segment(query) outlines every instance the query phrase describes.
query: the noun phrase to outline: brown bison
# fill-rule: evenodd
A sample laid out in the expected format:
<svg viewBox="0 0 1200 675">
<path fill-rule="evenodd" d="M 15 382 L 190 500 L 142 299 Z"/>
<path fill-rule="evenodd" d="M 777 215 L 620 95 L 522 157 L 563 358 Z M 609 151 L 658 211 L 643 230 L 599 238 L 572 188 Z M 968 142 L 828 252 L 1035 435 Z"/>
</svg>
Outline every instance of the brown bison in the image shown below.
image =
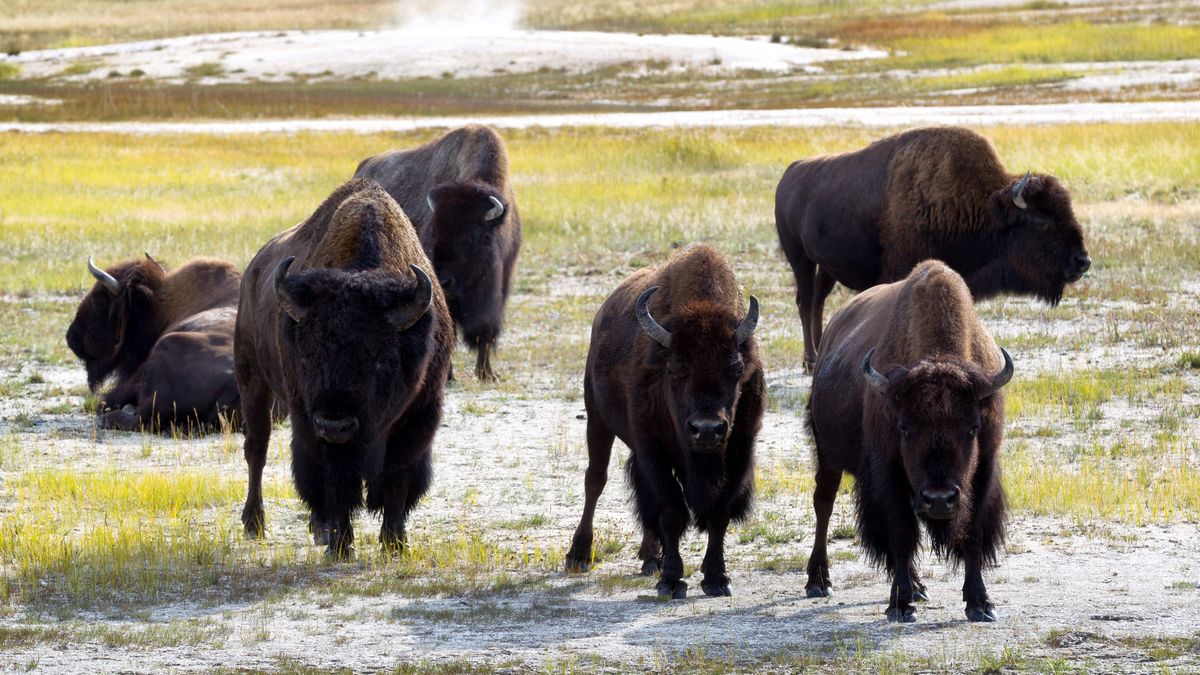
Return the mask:
<svg viewBox="0 0 1200 675">
<path fill-rule="evenodd" d="M 367 509 L 384 512 L 380 537 L 386 549 L 397 550 L 405 544 L 405 518 L 431 483 L 431 445 L 440 420 L 443 390 L 454 340 L 453 327 L 440 289 L 426 271 L 431 267 L 404 213 L 374 181 L 352 180 L 338 188 L 306 221 L 274 237 L 256 255 L 246 270 L 237 320 L 234 360 L 246 429 L 245 452 L 250 482 L 242 518 L 248 535 L 261 536 L 264 527 L 261 482 L 271 428 L 272 397 L 285 399 L 292 422 L 292 469 L 298 493 L 310 509 L 316 540 L 328 542 L 328 555 L 346 558 L 353 549 L 352 515 L 362 506 L 365 480 Z"/>
<path fill-rule="evenodd" d="M 487 381 L 496 379 L 491 363 L 513 277 L 514 266 L 522 240 L 521 225 L 513 192 L 508 180 L 508 157 L 503 139 L 490 127 L 472 125 L 455 130 L 438 139 L 414 149 L 386 152 L 361 161 L 354 176 L 378 181 L 414 223 L 426 255 L 431 259 L 452 316 L 467 345 L 477 351 L 476 376 Z"/>
<path fill-rule="evenodd" d="M 87 266 L 96 283 L 82 301 L 66 334 L 67 345 L 85 364 L 89 389 L 95 392 L 111 374 L 116 376 L 115 385 L 102 396 L 97 422 L 99 427 L 131 431 L 143 430 L 197 432 L 210 431 L 233 421 L 232 415 L 240 406 L 233 371 L 233 327 L 241 276 L 230 263 L 196 258 L 170 274 L 147 253 L 146 259 L 124 262 L 106 271 L 96 267 L 89 256 Z"/>
<path fill-rule="evenodd" d="M 882 139 L 859 151 L 795 162 L 786 170 L 777 188 L 775 214 L 778 237 L 796 279 L 796 300 L 803 328 L 806 370 L 811 370 L 821 343 L 823 304 L 836 281 L 856 291 L 903 278 L 917 263 L 928 258 L 939 258 L 964 277 L 976 301 L 1002 293 L 1034 295 L 1053 305 L 1060 301 L 1065 285 L 1077 281 L 1092 264 L 1067 191 L 1054 176 L 1007 173 L 987 139 L 965 128 L 944 127 L 913 130 Z"/>
<path fill-rule="evenodd" d="M 815 442 L 816 484 L 813 501 L 817 517 L 816 539 L 808 565 L 807 594 L 811 597 L 829 596 L 831 587 L 826 552 L 828 524 L 843 471 L 856 477 L 859 538 L 869 557 L 894 578 L 886 616 L 893 621 L 915 621 L 913 600 L 927 597 L 914 563 L 924 524 L 935 552 L 965 563 L 964 601 L 970 621 L 994 621 L 996 617 L 982 578 L 982 567 L 993 565 L 1004 538 L 1004 499 L 998 462 L 1004 419 L 1002 388 L 1014 373 L 1010 356 L 996 346 L 975 313 L 970 292 L 962 277 L 940 261 L 926 261 L 900 282 L 875 287 L 858 296 L 832 318 L 822 343 L 808 406 L 808 421 Z"/>
<path fill-rule="evenodd" d="M 627 468 L 644 536 L 639 554 L 645 575 L 662 568 L 657 594 L 677 599 L 687 596 L 679 543 L 690 522 L 708 534 L 708 548 L 702 565 L 704 594 L 730 596 L 723 545 L 728 522 L 741 520 L 750 512 L 753 484 L 753 446 L 761 424 L 765 398 L 764 377 L 753 334 L 758 318 L 758 301 L 751 296 L 749 310 L 743 313 L 740 291 L 729 265 L 714 248 L 696 244 L 677 252 L 665 265 L 634 272 L 607 298 L 594 319 L 584 383 L 589 461 L 585 479 L 586 498 L 583 515 L 566 558 L 569 569 L 587 570 L 591 562 L 595 505 L 605 485 L 614 435 L 632 449 Z"/>
</svg>

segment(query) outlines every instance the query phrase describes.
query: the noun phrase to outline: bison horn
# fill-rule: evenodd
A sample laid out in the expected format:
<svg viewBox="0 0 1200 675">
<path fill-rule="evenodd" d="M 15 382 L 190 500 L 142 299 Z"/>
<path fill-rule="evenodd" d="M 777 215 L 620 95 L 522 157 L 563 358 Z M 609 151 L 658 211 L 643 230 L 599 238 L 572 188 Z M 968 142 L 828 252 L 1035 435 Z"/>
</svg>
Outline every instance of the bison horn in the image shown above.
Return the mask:
<svg viewBox="0 0 1200 675">
<path fill-rule="evenodd" d="M 150 254 L 148 252 L 144 252 L 145 258 L 150 262 L 157 266 L 165 275 L 166 272 L 165 267 Z"/>
<path fill-rule="evenodd" d="M 1032 174 L 1028 171 L 1013 187 L 1013 196 L 1012 198 L 1015 205 L 1022 210 L 1026 210 L 1028 206 L 1023 196 L 1023 192 L 1029 182 Z"/>
<path fill-rule="evenodd" d="M 655 341 L 665 348 L 670 348 L 672 339 L 671 333 L 657 322 L 648 309 L 649 297 L 659 290 L 658 286 L 647 288 L 639 297 L 636 304 L 636 314 L 640 327 Z"/>
<path fill-rule="evenodd" d="M 274 284 L 276 297 L 280 306 L 295 322 L 303 321 L 306 311 L 296 305 L 286 288 L 284 283 L 290 267 L 296 256 L 289 256 L 280 262 L 274 273 Z"/>
<path fill-rule="evenodd" d="M 433 287 L 430 277 L 418 266 L 409 264 L 416 278 L 417 296 L 413 303 L 389 312 L 388 319 L 398 330 L 403 331 L 408 329 L 427 313 L 432 303 Z"/>
<path fill-rule="evenodd" d="M 99 281 L 111 294 L 116 295 L 120 289 L 120 285 L 116 278 L 105 271 L 100 269 L 95 265 L 90 255 L 87 260 L 87 266 L 89 271 L 95 279 Z"/>
<path fill-rule="evenodd" d="M 490 210 L 485 213 L 484 218 L 486 222 L 490 222 L 501 217 L 505 211 L 505 207 L 503 203 L 493 195 L 489 195 L 489 199 L 493 206 Z"/>
<path fill-rule="evenodd" d="M 431 213 L 436 210 L 435 202 L 431 190 L 431 192 L 427 193 L 426 198 L 426 203 Z"/>
<path fill-rule="evenodd" d="M 742 346 L 752 335 L 757 325 L 759 317 L 759 304 L 757 299 L 753 294 L 750 298 L 748 312 L 738 326 L 736 332 L 737 345 Z"/>
<path fill-rule="evenodd" d="M 1008 383 L 1011 379 L 1014 373 L 1014 365 L 1011 356 L 1006 350 L 1001 347 L 1000 350 L 1004 359 L 1004 364 L 1000 371 L 991 377 L 987 389 L 978 393 L 978 399 L 983 400 L 993 395 Z"/>
<path fill-rule="evenodd" d="M 871 349 L 866 355 L 863 362 L 863 375 L 870 386 L 882 394 L 886 394 L 890 383 L 887 377 L 875 370 L 872 364 L 872 359 L 875 349 Z"/>
</svg>

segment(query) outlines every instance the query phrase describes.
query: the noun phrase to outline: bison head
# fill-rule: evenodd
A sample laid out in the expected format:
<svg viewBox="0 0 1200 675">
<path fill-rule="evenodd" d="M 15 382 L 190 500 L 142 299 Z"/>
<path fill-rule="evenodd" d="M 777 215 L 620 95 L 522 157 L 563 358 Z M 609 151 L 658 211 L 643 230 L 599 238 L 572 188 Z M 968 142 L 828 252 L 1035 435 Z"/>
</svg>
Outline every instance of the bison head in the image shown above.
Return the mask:
<svg viewBox="0 0 1200 675">
<path fill-rule="evenodd" d="M 500 240 L 496 231 L 504 222 L 508 206 L 501 195 L 489 185 L 476 182 L 453 182 L 437 186 L 428 193 L 427 201 L 432 213 L 429 230 L 432 238 L 432 259 L 438 279 L 449 302 L 453 304 L 461 299 L 481 295 L 500 297 L 502 289 Z"/>
<path fill-rule="evenodd" d="M 294 424 L 304 424 L 299 418 L 305 414 L 315 436 L 329 443 L 340 444 L 362 439 L 377 439 L 405 409 L 415 385 L 421 381 L 428 357 L 425 345 L 431 319 L 425 319 L 432 301 L 433 287 L 429 276 L 414 264 L 410 278 L 386 270 L 348 271 L 337 269 L 314 269 L 287 275 L 294 258 L 288 257 L 276 267 L 274 285 L 281 312 L 283 354 L 289 375 L 289 397 L 293 402 Z"/>
<path fill-rule="evenodd" d="M 165 273 L 162 267 L 147 254 L 147 260 L 122 263 L 106 271 L 97 267 L 89 256 L 86 267 L 97 282 L 83 299 L 66 334 L 67 344 L 74 354 L 85 363 L 89 389 L 95 391 L 106 378 L 115 371 L 122 377 L 130 375 L 145 359 L 162 329 L 155 311 L 155 297 L 162 286 Z"/>
<path fill-rule="evenodd" d="M 882 396 L 890 413 L 887 417 L 894 426 L 884 432 L 897 438 L 902 462 L 909 482 L 914 511 L 932 520 L 950 520 L 971 502 L 972 479 L 978 462 L 979 446 L 978 437 L 984 424 L 985 405 L 1013 376 L 1013 363 L 1008 353 L 1002 349 L 1004 365 L 997 373 L 984 373 L 974 366 L 950 357 L 942 356 L 925 359 L 911 369 L 899 366 L 886 369 L 886 374 L 881 374 L 872 365 L 873 350 L 868 352 L 863 362 L 864 377 L 871 388 Z"/>
<path fill-rule="evenodd" d="M 1060 300 L 1066 285 L 1078 281 L 1090 267 L 1091 261 L 1084 243 L 1083 232 L 1074 215 L 1069 194 L 1057 179 L 1051 176 L 1028 174 L 992 195 L 992 208 L 998 231 L 1007 243 L 1008 259 L 1011 273 L 1006 280 L 1008 290 L 1035 295 L 1055 306 Z"/>
<path fill-rule="evenodd" d="M 681 446 L 702 454 L 723 453 L 730 432 L 742 387 L 754 372 L 748 363 L 754 360 L 750 339 L 758 321 L 758 300 L 751 295 L 748 313 L 739 320 L 728 307 L 704 300 L 690 303 L 674 314 L 672 330 L 666 330 L 651 314 L 648 307 L 649 298 L 659 289 L 656 285 L 643 292 L 636 303 L 636 316 L 641 327 L 664 351 L 668 395 L 666 403 Z"/>
</svg>

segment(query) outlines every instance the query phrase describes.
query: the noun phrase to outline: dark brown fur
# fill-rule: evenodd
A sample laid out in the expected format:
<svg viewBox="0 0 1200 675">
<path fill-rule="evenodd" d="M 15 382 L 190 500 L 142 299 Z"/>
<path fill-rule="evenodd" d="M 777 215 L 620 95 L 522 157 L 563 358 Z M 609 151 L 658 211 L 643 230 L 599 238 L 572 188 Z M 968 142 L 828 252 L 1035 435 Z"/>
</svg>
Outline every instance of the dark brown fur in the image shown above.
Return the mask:
<svg viewBox="0 0 1200 675">
<path fill-rule="evenodd" d="M 753 485 L 753 444 L 761 424 L 765 398 L 764 375 L 753 336 L 739 346 L 734 334 L 745 313 L 741 293 L 729 265 L 715 249 L 696 244 L 676 252 L 666 264 L 632 273 L 606 300 L 595 317 L 584 383 L 589 458 L 584 513 L 567 557 L 569 567 L 585 570 L 591 562 L 593 510 L 604 486 L 614 437 L 620 438 L 632 451 L 627 467 L 643 532 L 640 554 L 647 575 L 661 567 L 659 594 L 682 598 L 686 593 L 678 544 L 689 523 L 708 533 L 708 548 L 704 559 L 702 589 L 709 595 L 729 595 L 729 580 L 725 572 L 723 541 L 728 522 L 743 519 L 750 511 Z M 640 326 L 634 309 L 641 293 L 652 286 L 660 287 L 648 303 L 651 314 L 672 334 L 669 350 L 651 338 Z M 697 452 L 688 424 L 698 418 L 726 423 L 726 434 L 719 447 Z"/>
<path fill-rule="evenodd" d="M 1033 295 L 1057 305 L 1067 284 L 1077 280 L 1090 265 L 1081 229 L 1073 213 L 1068 192 L 1054 176 L 1033 175 L 1022 192 L 1028 209 L 1015 206 L 1013 189 L 1023 175 L 1007 173 L 986 138 L 964 128 L 941 127 L 914 130 L 888 137 L 858 151 L 795 162 L 785 172 L 776 191 L 776 224 L 781 246 L 794 272 L 805 343 L 805 367 L 811 368 L 820 345 L 824 302 L 836 282 L 858 291 L 903 278 L 917 263 L 930 257 L 942 260 L 964 277 L 976 301 L 1002 293 Z"/>
<path fill-rule="evenodd" d="M 445 291 L 451 314 L 467 345 L 477 352 L 476 375 L 482 379 L 495 380 L 491 359 L 501 328 L 504 310 L 511 288 L 515 264 L 522 240 L 521 224 L 514 195 L 508 180 L 508 155 L 502 138 L 490 127 L 471 125 L 452 131 L 436 140 L 414 149 L 386 152 L 361 161 L 354 177 L 377 180 L 413 221 L 427 256 L 431 259 Z M 488 197 L 496 197 L 505 207 L 499 219 L 487 221 L 482 217 L 492 205 Z M 431 212 L 428 201 L 433 201 L 437 206 Z"/>
<path fill-rule="evenodd" d="M 149 259 L 125 262 L 106 270 L 121 284 L 115 294 L 98 281 L 83 299 L 65 336 L 69 347 L 85 363 L 89 388 L 96 392 L 109 376 L 115 376 L 114 386 L 102 395 L 97 422 L 100 427 L 133 431 L 148 429 L 166 433 L 174 431 L 210 431 L 232 421 L 239 404 L 232 368 L 234 319 L 241 276 L 229 263 L 204 258 L 192 260 L 171 274 Z"/>
<path fill-rule="evenodd" d="M 260 536 L 264 530 L 261 479 L 271 428 L 269 411 L 273 397 L 287 401 L 292 421 L 292 467 L 298 493 L 310 508 L 317 540 L 327 540 L 330 555 L 347 556 L 353 540 L 352 516 L 363 504 L 363 482 L 367 488 L 366 507 L 383 511 L 382 543 L 391 548 L 403 547 L 406 517 L 431 482 L 431 445 L 440 421 L 443 390 L 454 338 L 453 328 L 442 293 L 434 280 L 431 304 L 408 329 L 389 324 L 388 313 L 416 306 L 413 265 L 429 273 L 432 268 L 407 220 L 395 202 L 374 181 L 352 180 L 337 189 L 306 221 L 276 236 L 260 250 L 246 271 L 237 324 L 235 349 L 237 382 L 241 392 L 246 428 L 245 451 L 250 480 L 242 519 L 249 535 Z M 305 312 L 299 321 L 281 308 L 273 276 L 281 261 L 295 257 L 282 286 L 291 303 Z M 331 440 L 322 425 L 331 418 L 353 429 L 345 438 Z"/>
<path fill-rule="evenodd" d="M 967 565 L 963 591 L 970 620 L 994 620 L 995 616 L 982 579 L 982 568 L 993 565 L 1004 538 L 1004 500 L 998 461 L 1004 422 L 1003 391 L 978 399 L 1003 364 L 998 348 L 977 317 L 968 288 L 959 275 L 939 261 L 924 261 L 903 281 L 874 287 L 858 296 L 831 319 L 821 349 L 808 406 L 817 464 L 814 504 L 818 521 L 807 586 L 809 596 L 828 596 L 831 587 L 825 548 L 829 519 L 843 471 L 856 477 L 860 540 L 870 558 L 894 576 L 888 616 L 894 620 L 913 620 L 912 599 L 923 599 L 925 590 L 914 567 L 922 523 L 931 536 L 934 551 Z M 957 488 L 957 512 L 945 519 L 916 512 L 924 489 Z M 868 384 L 863 372 L 864 357 L 873 348 L 872 365 L 889 380 L 886 396 Z"/>
</svg>

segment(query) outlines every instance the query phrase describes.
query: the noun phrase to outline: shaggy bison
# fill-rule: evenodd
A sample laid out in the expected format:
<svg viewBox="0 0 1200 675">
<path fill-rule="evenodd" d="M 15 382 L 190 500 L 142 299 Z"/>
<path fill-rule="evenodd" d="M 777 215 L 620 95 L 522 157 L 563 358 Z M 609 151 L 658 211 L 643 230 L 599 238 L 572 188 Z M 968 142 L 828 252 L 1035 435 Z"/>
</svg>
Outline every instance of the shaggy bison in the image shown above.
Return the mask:
<svg viewBox="0 0 1200 675">
<path fill-rule="evenodd" d="M 884 566 L 893 579 L 887 617 L 894 621 L 915 621 L 912 600 L 926 598 L 914 561 L 924 524 L 935 552 L 965 563 L 964 601 L 970 621 L 994 621 L 996 617 L 982 578 L 982 567 L 994 564 L 1004 537 L 1004 499 L 998 462 L 1004 415 L 1002 388 L 1014 373 L 1010 356 L 997 347 L 975 314 L 969 289 L 960 276 L 940 261 L 925 261 L 901 282 L 878 286 L 861 294 L 833 317 L 823 340 L 808 406 L 808 422 L 814 438 L 817 469 L 813 502 L 817 517 L 816 539 L 808 565 L 807 594 L 812 597 L 828 596 L 831 588 L 826 551 L 828 524 L 843 470 L 855 476 L 860 540 L 871 560 Z"/>
<path fill-rule="evenodd" d="M 514 266 L 522 240 L 521 225 L 513 193 L 508 181 L 508 155 L 502 138 L 490 127 L 473 125 L 454 130 L 439 139 L 410 150 L 386 152 L 361 161 L 354 176 L 376 180 L 388 191 L 415 225 L 426 255 L 431 259 L 446 298 L 451 315 L 468 346 L 477 351 L 476 376 L 487 381 L 496 379 L 491 363 L 513 277 Z"/>
<path fill-rule="evenodd" d="M 708 533 L 708 547 L 702 566 L 702 591 L 711 596 L 730 596 L 723 546 L 727 525 L 748 515 L 753 487 L 753 447 L 764 409 L 764 376 L 753 334 L 758 318 L 758 301 L 751 296 L 749 310 L 743 313 L 740 290 L 729 266 L 717 251 L 701 244 L 678 251 L 665 265 L 632 273 L 605 301 L 594 320 L 584 383 L 589 461 L 585 479 L 586 503 L 566 561 L 570 569 L 587 570 L 591 561 L 595 505 L 605 485 L 614 435 L 632 449 L 627 467 L 644 535 L 640 552 L 644 575 L 661 568 L 658 595 L 676 598 L 686 597 L 679 543 L 689 523 Z"/>
<path fill-rule="evenodd" d="M 89 388 L 95 392 L 111 374 L 117 378 L 114 386 L 103 395 L 97 422 L 99 427 L 133 431 L 141 430 L 203 432 L 233 421 L 231 415 L 239 409 L 238 393 L 233 373 L 233 327 L 241 275 L 229 263 L 196 258 L 170 274 L 147 253 L 145 260 L 132 260 L 102 271 L 88 257 L 87 268 L 97 282 L 82 301 L 66 334 L 67 345 L 85 364 Z"/>
<path fill-rule="evenodd" d="M 311 510 L 316 540 L 328 542 L 328 555 L 346 558 L 353 549 L 352 515 L 362 506 L 365 480 L 367 508 L 384 512 L 380 538 L 386 548 L 397 551 L 405 542 L 405 518 L 431 482 L 431 445 L 440 420 L 443 390 L 454 339 L 453 327 L 440 289 L 426 271 L 431 267 L 405 215 L 381 187 L 371 181 L 353 180 L 339 187 L 306 221 L 276 236 L 259 251 L 246 270 L 237 320 L 235 351 L 236 372 L 246 426 L 245 453 L 250 480 L 242 519 L 248 535 L 261 536 L 264 526 L 261 481 L 271 427 L 271 398 L 285 399 L 292 422 L 292 469 L 298 493 Z"/>
<path fill-rule="evenodd" d="M 1002 293 L 1029 294 L 1057 305 L 1067 284 L 1079 280 L 1091 264 L 1067 191 L 1054 176 L 1008 174 L 985 137 L 959 127 L 915 129 L 883 139 L 855 152 L 794 162 L 785 172 L 777 188 L 775 212 L 777 233 L 796 280 L 796 296 L 805 342 L 805 368 L 810 371 L 821 343 L 823 304 L 836 281 L 857 291 L 903 278 L 920 260 L 939 258 L 964 277 L 976 301 Z"/>
</svg>

